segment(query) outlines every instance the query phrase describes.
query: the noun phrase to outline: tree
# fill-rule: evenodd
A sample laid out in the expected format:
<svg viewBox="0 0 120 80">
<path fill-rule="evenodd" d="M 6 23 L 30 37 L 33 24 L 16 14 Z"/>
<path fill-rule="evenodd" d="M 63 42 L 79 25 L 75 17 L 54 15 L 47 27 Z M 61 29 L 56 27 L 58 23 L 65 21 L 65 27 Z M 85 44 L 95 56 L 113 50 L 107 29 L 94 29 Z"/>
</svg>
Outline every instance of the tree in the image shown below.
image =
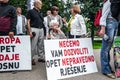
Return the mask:
<svg viewBox="0 0 120 80">
<path fill-rule="evenodd" d="M 62 14 L 61 17 L 63 15 L 64 9 L 64 3 L 65 5 L 64 1 L 60 0 L 62 1 L 56 0 L 43 0 L 42 3 L 43 3 L 42 10 L 44 14 L 45 17 L 45 14 L 47 10 L 47 9 L 51 9 L 51 6 L 58 6 L 59 8 L 60 14 Z M 27 0 L 10 0 L 9 3 L 14 6 L 17 7 L 18 7 L 18 6 L 22 8 L 24 16 L 25 14 L 26 16 L 27 10 Z"/>
<path fill-rule="evenodd" d="M 24 15 L 26 14 L 27 10 L 27 0 L 9 0 L 9 4 L 10 4 L 16 7 L 21 7 Z"/>
<path fill-rule="evenodd" d="M 95 34 L 96 32 L 95 33 L 96 29 L 93 24 L 96 11 L 100 8 L 101 8 L 101 2 L 104 0 L 78 0 L 79 4 L 80 2 L 81 8 L 81 13 L 87 20 L 86 21 L 86 25 L 89 33 L 91 34 L 92 40 L 94 39 L 94 35 L 97 35 Z"/>
<path fill-rule="evenodd" d="M 81 9 L 81 13 L 85 19 L 87 28 L 89 33 L 91 33 L 92 40 L 94 37 L 95 33 L 94 33 L 96 29 L 93 24 L 95 12 L 99 9 L 97 8 L 100 8 L 100 3 L 104 0 L 74 0 L 79 4 L 80 4 Z M 67 0 L 66 4 L 64 1 L 65 0 L 42 0 L 43 6 L 42 5 L 42 10 L 44 14 L 44 16 L 46 16 L 46 12 L 49 8 L 50 10 L 52 6 L 58 6 L 59 8 L 59 13 L 62 17 L 66 17 L 68 21 L 70 17 L 70 10 L 72 3 L 72 1 L 71 0 Z M 24 16 L 26 14 L 27 10 L 27 0 L 10 0 L 10 4 L 16 7 L 19 6 L 22 8 Z"/>
<path fill-rule="evenodd" d="M 59 13 L 62 17 L 64 14 L 64 3 L 65 5 L 64 1 L 60 0 L 62 1 L 56 0 L 46 0 L 42 1 L 43 4 L 42 8 L 43 14 L 44 12 L 45 14 L 48 9 L 50 10 L 52 6 L 56 6 L 59 7 Z M 46 14 L 43 15 L 45 16 Z"/>
<path fill-rule="evenodd" d="M 92 42 L 94 39 L 94 35 L 97 35 L 95 34 L 96 32 L 95 33 L 96 29 L 93 24 L 94 20 L 95 14 L 98 9 L 98 8 L 102 7 L 100 5 L 102 1 L 103 0 L 91 0 L 87 1 L 89 0 L 85 0 L 82 2 L 86 5 L 83 6 L 85 6 L 83 10 L 82 8 L 83 14 L 83 15 L 89 19 L 86 24 L 87 24 L 87 26 L 89 30 L 87 31 L 91 32 Z"/>
</svg>

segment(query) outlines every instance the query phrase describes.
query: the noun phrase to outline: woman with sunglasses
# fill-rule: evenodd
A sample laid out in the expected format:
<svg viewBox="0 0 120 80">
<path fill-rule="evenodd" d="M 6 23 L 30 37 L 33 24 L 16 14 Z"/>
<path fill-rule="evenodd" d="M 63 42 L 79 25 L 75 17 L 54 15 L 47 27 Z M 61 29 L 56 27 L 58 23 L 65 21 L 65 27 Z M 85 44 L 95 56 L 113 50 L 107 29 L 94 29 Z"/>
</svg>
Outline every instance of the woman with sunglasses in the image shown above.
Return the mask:
<svg viewBox="0 0 120 80">
<path fill-rule="evenodd" d="M 56 6 L 52 6 L 51 11 L 51 15 L 50 15 L 47 17 L 48 21 L 48 25 L 50 28 L 49 24 L 51 21 L 52 20 L 56 20 L 59 24 L 60 29 L 63 25 L 62 21 L 62 17 L 58 14 L 59 12 L 59 8 Z"/>
</svg>

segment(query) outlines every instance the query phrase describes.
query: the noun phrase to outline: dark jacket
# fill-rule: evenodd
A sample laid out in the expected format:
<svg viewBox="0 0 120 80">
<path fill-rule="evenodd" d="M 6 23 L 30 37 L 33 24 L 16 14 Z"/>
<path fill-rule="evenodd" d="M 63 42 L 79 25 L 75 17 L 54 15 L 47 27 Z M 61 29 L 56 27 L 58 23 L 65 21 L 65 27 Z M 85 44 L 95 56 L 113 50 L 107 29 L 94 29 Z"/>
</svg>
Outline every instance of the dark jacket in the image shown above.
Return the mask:
<svg viewBox="0 0 120 80">
<path fill-rule="evenodd" d="M 4 17 L 10 17 L 12 21 L 11 20 L 11 25 L 9 33 L 10 32 L 14 32 L 15 34 L 16 30 L 17 19 L 17 15 L 16 12 L 15 7 L 12 6 L 4 3 L 0 3 L 0 17 L 6 16 Z"/>
<path fill-rule="evenodd" d="M 120 0 L 110 0 L 111 3 L 116 3 L 120 2 Z"/>
<path fill-rule="evenodd" d="M 110 0 L 111 4 L 111 11 L 112 15 L 116 20 L 120 21 L 120 0 Z"/>
</svg>

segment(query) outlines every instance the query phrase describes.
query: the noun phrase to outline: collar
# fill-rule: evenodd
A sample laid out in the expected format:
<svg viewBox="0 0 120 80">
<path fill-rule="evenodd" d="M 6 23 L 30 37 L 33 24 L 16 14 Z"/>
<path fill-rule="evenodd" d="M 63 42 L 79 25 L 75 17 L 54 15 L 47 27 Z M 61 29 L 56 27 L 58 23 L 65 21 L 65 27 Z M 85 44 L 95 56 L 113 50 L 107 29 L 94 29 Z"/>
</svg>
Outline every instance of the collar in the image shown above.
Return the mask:
<svg viewBox="0 0 120 80">
<path fill-rule="evenodd" d="M 75 18 L 76 16 L 77 18 L 79 14 L 76 14 L 74 17 Z"/>
<path fill-rule="evenodd" d="M 7 6 L 9 4 L 7 3 L 0 3 L 0 6 Z"/>
<path fill-rule="evenodd" d="M 21 13 L 20 15 L 16 15 L 18 16 L 22 16 Z"/>
<path fill-rule="evenodd" d="M 32 9 L 38 12 L 40 12 L 40 10 L 38 10 L 35 8 Z"/>
</svg>

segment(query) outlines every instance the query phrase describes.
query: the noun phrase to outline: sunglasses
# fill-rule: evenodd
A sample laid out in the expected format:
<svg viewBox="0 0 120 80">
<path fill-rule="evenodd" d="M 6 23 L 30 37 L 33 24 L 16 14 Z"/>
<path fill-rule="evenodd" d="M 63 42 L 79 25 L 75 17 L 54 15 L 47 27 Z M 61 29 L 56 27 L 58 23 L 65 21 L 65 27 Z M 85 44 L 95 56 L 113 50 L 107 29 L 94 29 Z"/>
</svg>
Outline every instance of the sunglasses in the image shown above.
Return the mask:
<svg viewBox="0 0 120 80">
<path fill-rule="evenodd" d="M 53 10 L 56 11 L 58 11 L 58 9 Z"/>
</svg>

